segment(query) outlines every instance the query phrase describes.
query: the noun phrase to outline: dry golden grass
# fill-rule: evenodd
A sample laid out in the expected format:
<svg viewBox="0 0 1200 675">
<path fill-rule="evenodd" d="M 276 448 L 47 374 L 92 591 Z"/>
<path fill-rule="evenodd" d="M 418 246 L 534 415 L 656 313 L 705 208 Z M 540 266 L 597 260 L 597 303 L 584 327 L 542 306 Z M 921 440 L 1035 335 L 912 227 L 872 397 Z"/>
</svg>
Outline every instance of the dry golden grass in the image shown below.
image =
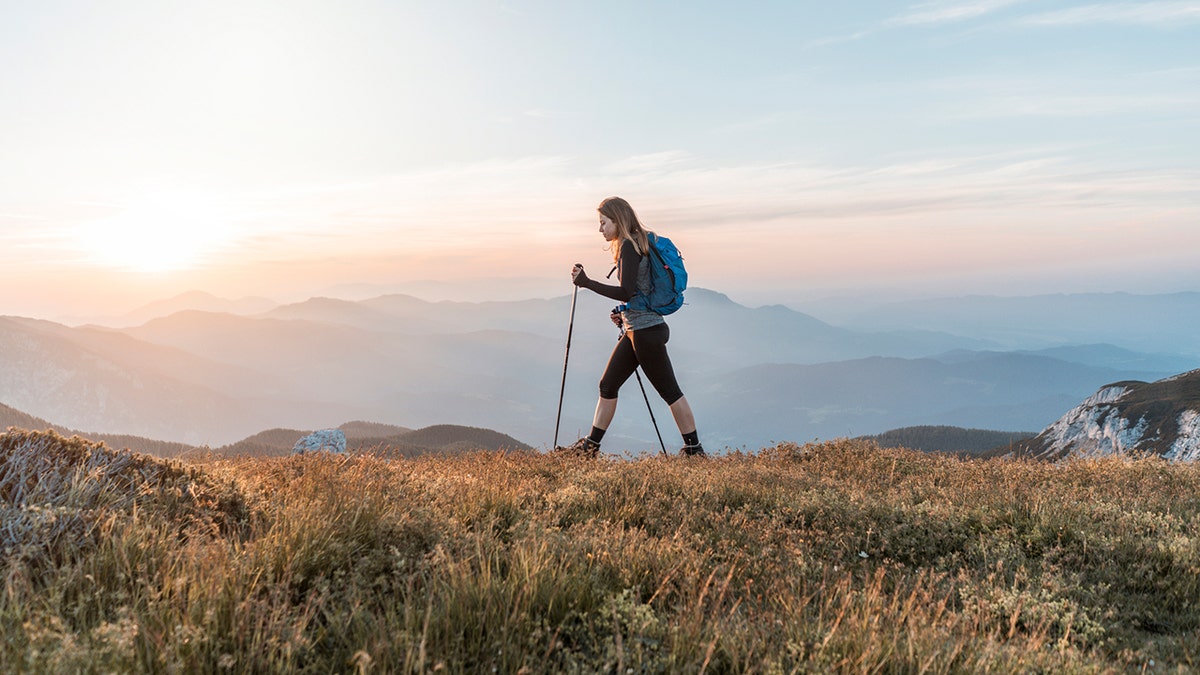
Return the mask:
<svg viewBox="0 0 1200 675">
<path fill-rule="evenodd" d="M 589 461 L 525 453 L 481 453 L 393 461 L 368 454 L 260 459 L 195 458 L 187 465 L 134 456 L 47 434 L 12 432 L 1 437 L 0 494 L 6 524 L 57 508 L 87 534 L 55 539 L 53 527 L 6 539 L 0 670 L 54 672 L 597 672 L 1078 673 L 1194 671 L 1200 648 L 1200 467 L 1145 459 L 1052 464 L 1005 461 L 966 461 L 849 441 L 775 447 L 706 461 L 653 458 Z M 43 454 L 38 475 L 53 476 L 53 489 L 19 466 L 32 444 Z M 7 486 L 25 484 L 23 502 Z M 106 489 L 115 479 L 147 477 Z"/>
</svg>

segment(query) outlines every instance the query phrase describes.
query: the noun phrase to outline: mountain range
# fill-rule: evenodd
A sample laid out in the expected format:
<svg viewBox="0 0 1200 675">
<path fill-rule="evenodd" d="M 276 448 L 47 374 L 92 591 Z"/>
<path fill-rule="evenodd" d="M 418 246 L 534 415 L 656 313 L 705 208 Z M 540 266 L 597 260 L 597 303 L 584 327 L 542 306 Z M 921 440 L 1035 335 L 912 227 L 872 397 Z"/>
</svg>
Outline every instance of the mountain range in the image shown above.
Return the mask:
<svg viewBox="0 0 1200 675">
<path fill-rule="evenodd" d="M 368 419 L 409 428 L 448 424 L 491 428 L 539 448 L 552 443 L 572 297 L 488 302 L 431 302 L 395 293 L 356 301 L 326 298 L 270 307 L 261 300 L 219 302 L 201 295 L 171 299 L 128 316 L 139 323 L 77 326 L 20 317 L 0 317 L 0 403 L 76 428 L 97 429 L 219 448 L 267 428 L 307 429 L 333 427 L 348 419 Z M 708 447 L 756 448 L 775 441 L 871 434 L 906 425 L 953 425 L 1013 431 L 1044 428 L 1104 383 L 1127 380 L 1156 380 L 1196 365 L 1187 352 L 1142 352 L 1102 342 L 1110 334 L 1097 330 L 1085 344 L 1016 343 L 1016 350 L 990 337 L 928 329 L 919 324 L 870 331 L 840 327 L 780 305 L 751 308 L 706 289 L 689 289 L 685 308 L 670 318 L 672 357 Z M 564 443 L 589 429 L 598 378 L 617 335 L 607 318 L 613 302 L 586 292 L 578 294 L 561 422 Z M 605 447 L 656 451 L 658 443 L 636 383 L 628 384 Z M 652 408 L 670 450 L 678 440 L 667 407 L 649 390 Z M 1160 328 L 1151 322 L 1140 329 L 1152 333 Z M 1070 322 L 1071 314 L 1060 311 L 1058 321 Z"/>
<path fill-rule="evenodd" d="M 872 302 L 815 302 L 810 305 L 830 320 L 850 329 L 891 330 L 921 329 L 973 336 L 993 342 L 1000 349 L 1046 348 L 1056 346 L 1104 342 L 1135 351 L 1183 354 L 1200 358 L 1200 344 L 1193 338 L 1200 330 L 1200 292 L 1142 294 L 1114 293 L 1051 294 L 1009 297 L 978 295 Z"/>
</svg>

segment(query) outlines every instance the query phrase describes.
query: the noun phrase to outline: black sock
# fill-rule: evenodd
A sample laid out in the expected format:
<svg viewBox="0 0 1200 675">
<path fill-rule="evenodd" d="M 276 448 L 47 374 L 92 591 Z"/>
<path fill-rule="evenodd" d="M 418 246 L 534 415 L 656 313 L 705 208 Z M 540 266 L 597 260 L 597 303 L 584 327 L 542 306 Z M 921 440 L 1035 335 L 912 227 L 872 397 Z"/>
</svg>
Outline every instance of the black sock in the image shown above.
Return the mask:
<svg viewBox="0 0 1200 675">
<path fill-rule="evenodd" d="M 597 427 L 593 426 L 591 432 L 588 437 L 590 439 L 597 444 L 601 444 L 600 443 L 606 431 L 605 429 L 601 429 Z"/>
<path fill-rule="evenodd" d="M 694 431 L 682 435 L 685 445 L 690 446 L 695 446 L 700 444 L 698 432 L 694 430 Z"/>
</svg>

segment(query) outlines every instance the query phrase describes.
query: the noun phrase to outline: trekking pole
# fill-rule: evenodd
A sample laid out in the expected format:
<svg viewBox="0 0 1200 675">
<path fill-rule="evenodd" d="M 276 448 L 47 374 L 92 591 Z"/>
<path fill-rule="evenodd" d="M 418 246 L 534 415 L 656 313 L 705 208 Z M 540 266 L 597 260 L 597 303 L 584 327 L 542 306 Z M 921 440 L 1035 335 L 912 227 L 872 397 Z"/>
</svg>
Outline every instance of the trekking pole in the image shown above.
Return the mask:
<svg viewBox="0 0 1200 675">
<path fill-rule="evenodd" d="M 565 390 L 565 386 L 571 341 L 571 337 L 573 330 L 573 322 L 575 311 L 578 286 L 574 286 L 566 346 L 566 351 L 564 359 L 564 365 L 558 405 L 558 411 L 556 415 L 556 425 L 554 437 L 554 447 L 558 447 L 557 441 L 559 433 L 562 406 Z"/>
<path fill-rule="evenodd" d="M 635 367 L 634 373 L 646 403 L 648 411 L 659 441 L 663 456 L 668 456 L 664 443 L 655 418 L 645 389 L 637 367 Z M 625 331 L 622 327 L 619 339 L 624 337 Z"/>
<path fill-rule="evenodd" d="M 651 408 L 650 403 L 643 384 L 637 369 L 635 369 L 635 376 L 641 389 L 644 398 L 646 402 L 648 411 L 656 432 L 659 441 L 663 456 L 668 456 L 665 446 Z"/>
</svg>

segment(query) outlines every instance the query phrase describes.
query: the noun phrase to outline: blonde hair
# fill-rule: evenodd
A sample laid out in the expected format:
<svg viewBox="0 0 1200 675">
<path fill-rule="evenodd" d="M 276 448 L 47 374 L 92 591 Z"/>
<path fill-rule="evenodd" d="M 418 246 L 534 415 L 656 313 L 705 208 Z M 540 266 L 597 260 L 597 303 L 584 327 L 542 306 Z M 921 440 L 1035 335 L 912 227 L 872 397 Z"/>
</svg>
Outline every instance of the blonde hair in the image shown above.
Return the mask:
<svg viewBox="0 0 1200 675">
<path fill-rule="evenodd" d="M 647 231 L 640 221 L 636 213 L 627 201 L 619 197 L 610 197 L 603 200 L 598 207 L 597 211 L 612 221 L 617 227 L 618 236 L 610 243 L 609 247 L 613 254 L 614 264 L 619 263 L 621 246 L 625 240 L 631 241 L 639 255 L 645 256 L 649 249 Z"/>
</svg>

